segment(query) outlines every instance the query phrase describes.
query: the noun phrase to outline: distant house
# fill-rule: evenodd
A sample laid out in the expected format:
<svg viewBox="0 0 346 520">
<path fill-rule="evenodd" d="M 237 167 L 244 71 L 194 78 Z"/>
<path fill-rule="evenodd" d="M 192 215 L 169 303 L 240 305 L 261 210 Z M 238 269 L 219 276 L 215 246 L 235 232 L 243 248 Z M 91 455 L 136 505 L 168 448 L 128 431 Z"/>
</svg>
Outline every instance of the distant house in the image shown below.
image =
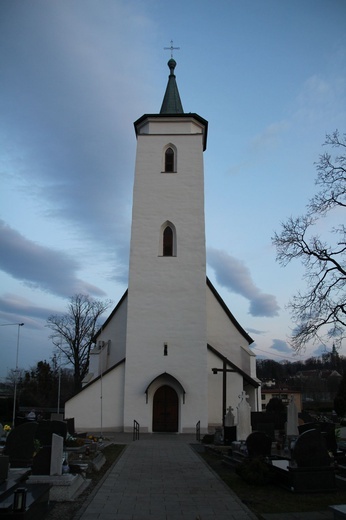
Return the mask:
<svg viewBox="0 0 346 520">
<path fill-rule="evenodd" d="M 296 374 L 296 378 L 300 383 L 301 393 L 302 391 L 303 402 L 332 402 L 338 390 L 339 385 L 342 378 L 341 374 L 335 370 L 324 370 L 317 369 L 313 370 L 300 371 Z"/>
<path fill-rule="evenodd" d="M 302 412 L 302 395 L 300 391 L 293 391 L 288 389 L 262 388 L 261 391 L 261 407 L 262 411 L 265 411 L 267 406 L 269 402 L 272 398 L 277 398 L 281 399 L 286 406 L 290 402 L 291 396 L 293 396 L 295 405 L 296 405 L 298 412 Z"/>
</svg>

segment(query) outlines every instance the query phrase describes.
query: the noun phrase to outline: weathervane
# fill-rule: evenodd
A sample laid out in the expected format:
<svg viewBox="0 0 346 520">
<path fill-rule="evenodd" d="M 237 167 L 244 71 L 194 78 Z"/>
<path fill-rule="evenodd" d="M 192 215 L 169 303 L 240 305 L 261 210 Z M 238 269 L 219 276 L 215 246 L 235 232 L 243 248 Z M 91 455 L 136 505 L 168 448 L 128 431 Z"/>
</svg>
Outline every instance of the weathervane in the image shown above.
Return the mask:
<svg viewBox="0 0 346 520">
<path fill-rule="evenodd" d="M 171 40 L 171 46 L 169 47 L 164 47 L 164 50 L 170 50 L 171 52 L 171 58 L 173 58 L 173 50 L 180 50 L 180 47 L 174 47 L 173 44 L 173 40 Z"/>
</svg>

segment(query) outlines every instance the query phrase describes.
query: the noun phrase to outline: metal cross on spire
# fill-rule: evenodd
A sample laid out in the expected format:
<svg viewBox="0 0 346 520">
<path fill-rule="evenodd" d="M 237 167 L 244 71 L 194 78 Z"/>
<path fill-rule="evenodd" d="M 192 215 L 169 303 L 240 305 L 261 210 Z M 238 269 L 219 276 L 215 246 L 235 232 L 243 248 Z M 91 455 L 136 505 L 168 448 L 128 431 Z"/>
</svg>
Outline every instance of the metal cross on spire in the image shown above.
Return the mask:
<svg viewBox="0 0 346 520">
<path fill-rule="evenodd" d="M 169 47 L 164 47 L 164 50 L 170 50 L 171 54 L 171 58 L 173 58 L 173 50 L 180 50 L 180 47 L 174 47 L 173 44 L 173 40 L 171 40 L 171 46 Z"/>
</svg>

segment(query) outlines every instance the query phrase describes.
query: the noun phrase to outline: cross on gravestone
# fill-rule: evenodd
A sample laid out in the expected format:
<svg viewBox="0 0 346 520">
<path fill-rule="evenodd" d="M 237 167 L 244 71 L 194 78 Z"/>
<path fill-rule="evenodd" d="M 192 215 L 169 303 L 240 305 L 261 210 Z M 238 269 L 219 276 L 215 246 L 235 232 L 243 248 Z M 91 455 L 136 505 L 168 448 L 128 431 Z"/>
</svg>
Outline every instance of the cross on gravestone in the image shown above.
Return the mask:
<svg viewBox="0 0 346 520">
<path fill-rule="evenodd" d="M 245 393 L 247 392 L 243 391 L 242 391 L 240 395 L 238 396 L 241 400 L 240 402 L 249 398 L 249 395 Z"/>
<path fill-rule="evenodd" d="M 173 40 L 171 40 L 171 46 L 169 47 L 164 47 L 164 50 L 170 50 L 171 54 L 171 58 L 173 59 L 173 50 L 180 50 L 180 47 L 174 47 L 173 44 Z"/>
</svg>

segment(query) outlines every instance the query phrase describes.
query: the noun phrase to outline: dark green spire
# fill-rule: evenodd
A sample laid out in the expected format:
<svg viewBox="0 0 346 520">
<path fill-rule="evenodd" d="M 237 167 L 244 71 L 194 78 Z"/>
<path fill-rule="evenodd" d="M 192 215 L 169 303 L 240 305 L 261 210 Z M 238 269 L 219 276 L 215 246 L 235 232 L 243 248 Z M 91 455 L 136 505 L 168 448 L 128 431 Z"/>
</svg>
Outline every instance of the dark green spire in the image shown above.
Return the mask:
<svg viewBox="0 0 346 520">
<path fill-rule="evenodd" d="M 170 70 L 170 73 L 166 90 L 160 112 L 160 114 L 173 114 L 184 113 L 176 81 L 176 77 L 174 73 L 174 70 L 176 66 L 176 62 L 172 57 L 168 62 L 168 66 Z"/>
</svg>

